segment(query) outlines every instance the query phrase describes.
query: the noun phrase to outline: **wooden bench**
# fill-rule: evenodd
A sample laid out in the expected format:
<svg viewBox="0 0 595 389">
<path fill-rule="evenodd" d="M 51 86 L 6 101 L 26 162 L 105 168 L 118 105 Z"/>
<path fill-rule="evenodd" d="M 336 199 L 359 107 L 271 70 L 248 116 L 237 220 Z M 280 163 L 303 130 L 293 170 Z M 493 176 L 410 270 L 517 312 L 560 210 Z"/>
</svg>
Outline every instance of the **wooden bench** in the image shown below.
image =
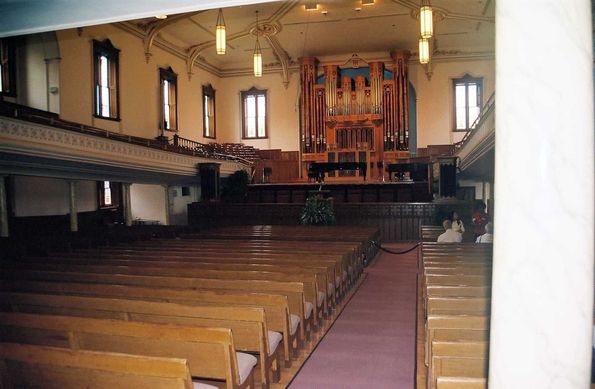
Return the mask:
<svg viewBox="0 0 595 389">
<path fill-rule="evenodd" d="M 287 297 L 290 313 L 296 313 L 304 324 L 299 326 L 300 336 L 303 340 L 307 337 L 306 330 L 310 333 L 313 329 L 314 317 L 313 304 L 305 301 L 302 283 L 294 282 L 284 282 L 249 280 L 223 280 L 180 277 L 143 276 L 114 274 L 103 274 L 68 272 L 23 270 L 4 270 L 0 273 L 0 277 L 10 280 L 28 280 L 70 282 L 95 283 L 155 287 L 176 288 L 198 290 L 208 290 L 240 292 L 240 291 L 273 294 L 280 294 Z M 286 364 L 290 364 L 290 360 L 286 360 Z"/>
<path fill-rule="evenodd" d="M 315 318 L 319 321 L 323 319 L 329 308 L 327 302 L 326 293 L 318 291 L 319 283 L 324 283 L 326 291 L 326 278 L 322 281 L 315 275 L 305 273 L 291 274 L 268 272 L 244 271 L 228 271 L 193 269 L 181 269 L 161 267 L 144 268 L 132 266 L 73 265 L 67 265 L 47 263 L 35 263 L 5 262 L 0 265 L 1 269 L 35 270 L 61 272 L 73 272 L 93 274 L 111 274 L 180 277 L 226 280 L 254 280 L 288 282 L 298 282 L 303 284 L 304 299 L 313 304 Z"/>
<path fill-rule="evenodd" d="M 261 369 L 261 382 L 266 388 L 270 383 L 270 372 L 280 368 L 278 348 L 272 351 L 269 343 L 269 339 L 264 310 L 261 308 L 196 306 L 148 301 L 60 295 L 25 293 L 0 292 L 0 307 L 3 311 L 27 313 L 40 313 L 118 319 L 122 320 L 185 325 L 230 328 L 233 332 L 237 349 L 258 355 Z"/>
<path fill-rule="evenodd" d="M 187 359 L 190 375 L 199 379 L 224 380 L 228 389 L 254 388 L 254 376 L 253 371 L 257 361 L 250 354 L 236 353 L 231 330 L 223 328 L 190 327 L 178 325 L 158 324 L 66 316 L 26 314 L 20 313 L 0 313 L 0 342 L 22 343 L 67 348 L 75 350 L 103 351 L 150 356 Z"/>
<path fill-rule="evenodd" d="M 183 359 L 162 358 L 113 353 L 72 350 L 60 348 L 9 343 L 0 343 L 0 359 L 3 367 L 0 371 L 0 381 L 3 389 L 43 388 L 48 389 L 81 388 L 149 388 L 172 389 L 194 389 L 187 362 Z"/>
<path fill-rule="evenodd" d="M 314 275 L 319 281 L 318 288 L 322 291 L 327 290 L 327 297 L 332 304 L 332 306 L 336 305 L 336 296 L 334 267 L 313 266 L 307 267 L 292 266 L 285 264 L 267 264 L 239 263 L 229 262 L 224 259 L 212 258 L 210 262 L 186 261 L 181 262 L 168 260 L 164 258 L 160 261 L 154 260 L 148 261 L 141 257 L 123 260 L 117 259 L 95 259 L 91 258 L 85 259 L 68 257 L 64 258 L 55 256 L 51 258 L 35 257 L 26 258 L 21 262 L 30 263 L 46 263 L 68 265 L 72 265 L 117 266 L 151 268 L 170 268 L 184 270 L 210 270 L 264 272 L 269 273 L 280 273 L 292 275 L 299 274 L 307 274 Z M 325 276 L 327 285 L 319 284 L 325 282 Z M 321 290 L 322 287 L 326 288 Z"/>
<path fill-rule="evenodd" d="M 283 295 L 272 294 L 240 293 L 228 291 L 215 291 L 133 286 L 109 284 L 61 282 L 18 280 L 3 280 L 0 286 L 1 291 L 44 293 L 87 296 L 109 297 L 167 302 L 172 302 L 180 304 L 196 305 L 226 306 L 231 307 L 239 305 L 253 307 L 260 307 L 264 309 L 269 330 L 281 333 L 283 337 L 284 353 L 286 360 L 290 360 L 291 355 L 296 355 L 300 344 L 298 340 L 298 329 L 301 324 L 299 317 L 294 315 L 290 318 L 287 297 Z M 274 339 L 269 339 L 269 343 L 274 343 Z"/>
</svg>

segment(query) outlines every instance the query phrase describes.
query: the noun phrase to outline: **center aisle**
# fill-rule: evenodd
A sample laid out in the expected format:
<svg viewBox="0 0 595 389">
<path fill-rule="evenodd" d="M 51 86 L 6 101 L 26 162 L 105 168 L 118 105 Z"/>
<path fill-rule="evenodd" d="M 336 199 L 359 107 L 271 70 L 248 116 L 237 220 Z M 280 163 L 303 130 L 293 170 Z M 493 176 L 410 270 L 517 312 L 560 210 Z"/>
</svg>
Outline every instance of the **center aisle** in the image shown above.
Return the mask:
<svg viewBox="0 0 595 389">
<path fill-rule="evenodd" d="M 373 263 L 366 270 L 368 276 L 324 338 L 310 357 L 289 387 L 291 389 L 354 388 L 407 389 L 414 388 L 415 362 L 416 277 L 417 265 L 417 249 L 407 254 L 397 255 L 380 252 Z M 386 248 L 398 251 L 411 247 L 411 244 L 385 244 Z"/>
</svg>

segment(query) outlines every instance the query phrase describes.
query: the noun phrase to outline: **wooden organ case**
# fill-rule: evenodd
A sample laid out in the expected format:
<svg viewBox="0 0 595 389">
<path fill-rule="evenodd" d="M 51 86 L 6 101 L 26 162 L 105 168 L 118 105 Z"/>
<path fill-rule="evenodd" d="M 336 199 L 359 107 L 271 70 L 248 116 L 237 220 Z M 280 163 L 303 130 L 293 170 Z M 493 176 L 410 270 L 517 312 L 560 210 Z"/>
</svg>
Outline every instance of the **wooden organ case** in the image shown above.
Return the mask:
<svg viewBox="0 0 595 389">
<path fill-rule="evenodd" d="M 399 50 L 392 53 L 393 63 L 393 79 L 384 79 L 385 70 L 383 62 L 369 62 L 369 75 L 341 76 L 341 69 L 336 65 L 327 65 L 323 67 L 324 83 L 317 83 L 318 62 L 315 57 L 300 58 L 300 80 L 301 84 L 300 105 L 300 129 L 302 170 L 304 178 L 311 163 L 365 162 L 369 168 L 365 170 L 346 170 L 327 173 L 326 179 L 330 181 L 356 182 L 366 180 L 383 180 L 383 176 L 388 177 L 383 167 L 396 162 L 398 158 L 409 158 L 409 84 L 407 70 L 408 51 Z"/>
</svg>

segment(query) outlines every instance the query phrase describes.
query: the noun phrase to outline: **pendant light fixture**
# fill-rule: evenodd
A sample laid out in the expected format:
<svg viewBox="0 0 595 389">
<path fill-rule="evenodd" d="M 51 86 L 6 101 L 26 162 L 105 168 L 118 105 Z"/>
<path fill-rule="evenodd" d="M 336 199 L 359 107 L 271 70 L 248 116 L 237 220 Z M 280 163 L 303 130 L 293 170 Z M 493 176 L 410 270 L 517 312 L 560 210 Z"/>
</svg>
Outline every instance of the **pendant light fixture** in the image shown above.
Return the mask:
<svg viewBox="0 0 595 389">
<path fill-rule="evenodd" d="M 430 39 L 433 35 L 433 10 L 429 0 L 422 0 L 421 2 L 419 15 L 421 36 L 423 38 Z"/>
<path fill-rule="evenodd" d="M 420 38 L 419 41 L 419 62 L 422 64 L 428 64 L 430 60 L 430 44 L 429 39 L 425 38 Z"/>
<path fill-rule="evenodd" d="M 226 28 L 224 19 L 222 9 L 219 9 L 216 26 L 216 53 L 219 55 L 224 55 L 226 52 Z"/>
<path fill-rule="evenodd" d="M 253 56 L 254 74 L 255 77 L 262 77 L 262 57 L 261 50 L 259 42 L 259 36 L 258 15 L 258 11 L 256 11 L 256 26 L 255 30 L 256 36 L 256 42 Z"/>
</svg>

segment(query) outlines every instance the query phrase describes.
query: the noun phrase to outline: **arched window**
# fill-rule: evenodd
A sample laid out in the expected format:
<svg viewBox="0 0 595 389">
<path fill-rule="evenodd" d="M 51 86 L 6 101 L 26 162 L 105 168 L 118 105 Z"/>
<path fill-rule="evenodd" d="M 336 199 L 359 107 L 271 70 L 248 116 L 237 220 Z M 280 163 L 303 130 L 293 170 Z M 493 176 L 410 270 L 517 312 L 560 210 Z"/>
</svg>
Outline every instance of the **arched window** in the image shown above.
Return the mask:
<svg viewBox="0 0 595 389">
<path fill-rule="evenodd" d="M 177 131 L 177 76 L 171 67 L 167 69 L 160 68 L 160 88 L 161 92 L 162 122 L 161 126 L 162 130 Z"/>
<path fill-rule="evenodd" d="M 215 96 L 215 91 L 210 84 L 203 87 L 203 136 L 207 138 L 216 138 L 216 119 Z"/>
<path fill-rule="evenodd" d="M 255 88 L 251 88 L 250 90 L 241 92 L 242 110 L 242 139 L 260 139 L 268 137 L 267 128 L 267 90 L 259 90 Z"/>
<path fill-rule="evenodd" d="M 102 118 L 119 120 L 119 74 L 119 50 L 114 47 L 108 39 L 101 41 L 93 40 L 93 47 L 94 75 L 94 87 L 95 91 L 94 95 L 95 103 L 94 116 Z"/>
<path fill-rule="evenodd" d="M 483 82 L 483 78 L 477 78 L 466 74 L 464 77 L 453 80 L 454 99 L 454 131 L 466 131 L 472 128 L 475 121 L 479 116 L 482 104 Z"/>
</svg>

